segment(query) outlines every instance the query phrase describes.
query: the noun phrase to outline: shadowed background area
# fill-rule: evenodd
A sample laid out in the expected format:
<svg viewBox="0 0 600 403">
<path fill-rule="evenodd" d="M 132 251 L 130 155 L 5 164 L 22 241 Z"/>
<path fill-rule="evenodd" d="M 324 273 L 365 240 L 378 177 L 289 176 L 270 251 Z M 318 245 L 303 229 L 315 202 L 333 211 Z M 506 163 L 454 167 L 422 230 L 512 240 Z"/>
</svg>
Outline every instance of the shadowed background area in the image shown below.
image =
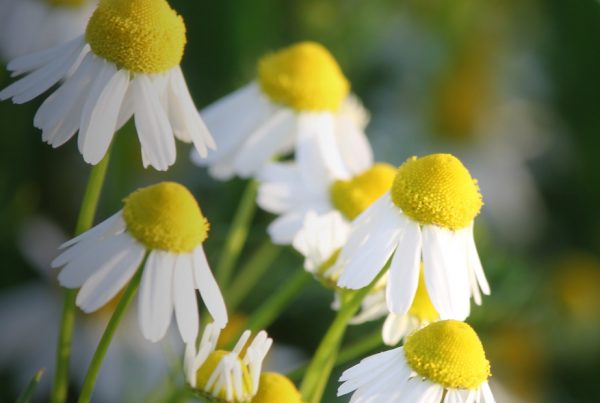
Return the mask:
<svg viewBox="0 0 600 403">
<path fill-rule="evenodd" d="M 492 385 L 498 402 L 600 402 L 600 392 L 595 384 L 600 374 L 600 253 L 600 110 L 600 5 L 597 1 L 523 0 L 519 1 L 435 0 L 377 1 L 343 0 L 264 0 L 223 2 L 171 0 L 173 7 L 185 17 L 189 39 L 182 66 L 196 105 L 201 108 L 254 78 L 259 56 L 299 40 L 316 40 L 331 50 L 372 116 L 367 131 L 378 159 L 398 165 L 410 156 L 449 151 L 459 157 L 479 181 L 486 202 L 475 230 L 479 249 L 493 292 L 468 320 L 481 335 L 492 365 Z M 55 150 L 43 143 L 32 122 L 39 100 L 23 105 L 0 102 L 0 251 L 2 262 L 0 286 L 0 401 L 12 401 L 40 364 L 51 369 L 60 308 L 60 291 L 48 263 L 73 229 L 89 168 L 82 160 L 74 140 Z M 165 173 L 142 169 L 138 140 L 131 129 L 115 137 L 110 167 L 96 222 L 121 208 L 121 200 L 135 188 L 163 180 L 176 180 L 190 187 L 212 225 L 206 248 L 209 261 L 216 261 L 244 186 L 241 180 L 219 183 L 188 161 L 190 146 L 178 142 L 178 163 Z M 134 316 L 121 331 L 123 341 L 112 350 L 111 373 L 102 374 L 110 392 L 97 394 L 98 401 L 154 401 L 144 397 L 161 395 L 161 376 L 170 372 L 173 382 L 181 382 L 177 366 L 179 346 L 176 341 L 154 346 L 142 339 Z M 313 283 L 268 330 L 276 342 L 291 346 L 292 353 L 281 355 L 290 369 L 313 351 L 333 317 L 330 292 Z M 236 324 L 302 264 L 300 256 L 290 249 L 280 256 L 267 275 L 240 306 Z M 78 334 L 81 368 L 83 372 L 111 308 L 81 320 Z M 266 237 L 265 227 L 272 217 L 261 211 L 256 217 L 241 261 Z M 376 331 L 381 322 L 351 328 L 346 341 L 358 341 Z M 335 370 L 323 401 L 348 401 L 334 398 L 337 378 L 346 365 Z M 11 82 L 6 71 L 1 68 L 0 88 Z M 74 391 L 84 374 L 73 378 Z"/>
</svg>

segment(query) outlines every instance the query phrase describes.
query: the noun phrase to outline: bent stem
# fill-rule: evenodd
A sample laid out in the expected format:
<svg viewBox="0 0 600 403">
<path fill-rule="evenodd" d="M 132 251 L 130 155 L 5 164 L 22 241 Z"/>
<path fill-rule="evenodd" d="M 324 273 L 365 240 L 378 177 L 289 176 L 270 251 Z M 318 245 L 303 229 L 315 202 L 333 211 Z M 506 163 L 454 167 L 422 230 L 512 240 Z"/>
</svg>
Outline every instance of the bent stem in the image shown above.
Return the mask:
<svg viewBox="0 0 600 403">
<path fill-rule="evenodd" d="M 51 396 L 51 403 L 66 403 L 68 386 L 69 361 L 71 350 L 71 343 L 76 311 L 75 303 L 77 292 L 74 288 L 65 290 L 61 321 L 61 325 L 57 344 L 55 376 Z M 82 202 L 75 230 L 75 235 L 78 235 L 90 229 L 93 223 L 103 184 L 105 179 L 110 157 L 110 148 L 103 159 L 96 165 L 92 167 Z"/>
<path fill-rule="evenodd" d="M 90 401 L 96 379 L 100 370 L 102 362 L 114 335 L 128 307 L 132 301 L 139 286 L 145 262 L 145 258 L 133 278 L 131 280 L 113 313 L 105 330 L 94 354 L 86 375 L 84 383 L 77 403 L 87 403 Z"/>
<path fill-rule="evenodd" d="M 336 361 L 339 348 L 346 329 L 350 320 L 358 310 L 363 300 L 375 285 L 387 269 L 387 264 L 372 282 L 367 286 L 357 291 L 353 291 L 344 299 L 343 304 L 319 345 L 314 356 L 309 365 L 301 384 L 300 391 L 304 402 L 309 403 L 319 403 L 323 393 L 331 372 Z"/>
<path fill-rule="evenodd" d="M 258 181 L 252 180 L 247 184 L 234 217 L 231 227 L 228 232 L 226 242 L 221 254 L 216 270 L 217 281 L 222 288 L 226 289 L 232 274 L 232 270 L 236 263 L 247 238 L 250 224 L 254 216 L 256 209 L 256 205 L 255 201 L 258 188 Z"/>
</svg>

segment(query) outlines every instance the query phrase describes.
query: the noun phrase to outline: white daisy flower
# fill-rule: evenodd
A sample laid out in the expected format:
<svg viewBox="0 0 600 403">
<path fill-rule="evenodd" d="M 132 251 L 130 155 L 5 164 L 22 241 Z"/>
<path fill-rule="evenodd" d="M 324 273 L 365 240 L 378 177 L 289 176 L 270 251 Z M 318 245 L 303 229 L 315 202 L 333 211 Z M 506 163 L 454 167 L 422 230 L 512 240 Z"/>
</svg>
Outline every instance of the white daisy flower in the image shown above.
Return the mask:
<svg viewBox="0 0 600 403">
<path fill-rule="evenodd" d="M 263 331 L 259 332 L 247 346 L 251 333 L 248 329 L 244 332 L 231 352 L 216 349 L 220 331 L 218 327 L 211 323 L 205 328 L 198 349 L 194 341 L 187 344 L 185 353 L 184 366 L 187 382 L 195 391 L 204 396 L 229 403 L 248 402 L 258 391 L 262 365 L 264 359 L 272 344 L 272 339 L 267 337 L 267 333 Z"/>
<path fill-rule="evenodd" d="M 477 304 L 481 304 L 481 292 L 488 295 L 490 290 L 481 265 L 473 237 L 473 221 L 483 205 L 477 183 L 458 159 L 448 154 L 434 154 L 421 158 L 412 157 L 399 167 L 391 190 L 366 209 L 353 223 L 351 234 L 336 263 L 337 270 L 343 270 L 338 283 L 340 287 L 358 289 L 367 286 L 391 258 L 386 289 L 386 299 L 389 311 L 403 316 L 410 308 L 418 286 L 421 260 L 423 264 L 425 284 L 433 305 L 442 319 L 464 319 L 469 315 L 471 295 Z"/>
<path fill-rule="evenodd" d="M 322 45 L 312 42 L 301 42 L 265 56 L 258 62 L 258 76 L 256 80 L 209 106 L 202 111 L 206 124 L 216 136 L 218 150 L 209 154 L 207 159 L 200 160 L 193 151 L 192 158 L 198 165 L 209 167 L 210 174 L 219 179 L 227 179 L 237 175 L 245 178 L 253 176 L 272 158 L 295 151 L 296 160 L 312 160 L 321 156 L 333 170 L 339 169 L 341 155 L 351 155 L 356 147 L 362 147 L 366 140 L 363 130 L 368 120 L 368 116 L 358 101 L 350 92 L 350 85 L 333 56 Z"/>
<path fill-rule="evenodd" d="M 279 244 L 289 244 L 302 227 L 305 217 L 310 210 L 320 215 L 337 210 L 342 214 L 345 222 L 350 222 L 373 202 L 390 189 L 396 172 L 393 166 L 383 163 L 373 163 L 370 145 L 366 142 L 356 145 L 352 154 L 343 155 L 340 163 L 335 170 L 327 166 L 325 161 L 315 152 L 306 155 L 307 159 L 280 163 L 270 163 L 258 174 L 260 184 L 258 189 L 257 204 L 266 211 L 279 215 L 267 228 L 273 242 Z"/>
<path fill-rule="evenodd" d="M 179 64 L 183 55 L 186 38 L 184 20 L 163 0 L 133 0 L 129 1 L 101 0 L 88 24 L 84 35 L 58 47 L 18 58 L 7 64 L 13 75 L 25 75 L 0 92 L 0 100 L 12 98 L 15 103 L 25 103 L 45 92 L 60 82 L 60 87 L 42 103 L 34 118 L 34 125 L 42 130 L 42 139 L 54 147 L 62 145 L 79 130 L 78 147 L 86 162 L 96 165 L 107 152 L 115 132 L 133 116 L 141 145 L 143 165 L 166 171 L 176 160 L 175 137 L 185 142 L 192 142 L 200 155 L 207 155 L 207 147 L 214 148 L 213 140 L 197 112 L 189 92 Z"/>
<path fill-rule="evenodd" d="M 62 44 L 79 36 L 85 29 L 86 25 L 96 6 L 98 0 L 0 0 L 0 56 L 3 60 L 8 61 L 23 55 L 47 49 Z"/>
<path fill-rule="evenodd" d="M 416 332 L 406 339 L 404 346 L 368 357 L 355 366 L 345 371 L 339 380 L 344 383 L 338 388 L 338 396 L 353 392 L 351 402 L 406 403 L 496 403 L 487 381 L 490 376 L 490 366 L 479 338 L 473 329 L 465 323 L 452 320 L 435 322 Z"/>
<path fill-rule="evenodd" d="M 86 313 L 96 311 L 110 300 L 127 285 L 146 256 L 139 293 L 139 323 L 145 339 L 155 342 L 163 338 L 170 324 L 173 309 L 183 341 L 190 342 L 195 339 L 199 326 L 199 316 L 195 290 L 198 289 L 206 307 L 218 326 L 223 327 L 227 321 L 227 311 L 217 284 L 210 270 L 202 245 L 208 234 L 209 225 L 192 194 L 182 185 L 171 182 L 162 183 L 137 190 L 124 199 L 124 208 L 100 224 L 62 245 L 63 252 L 51 264 L 54 268 L 63 267 L 58 277 L 61 285 L 68 288 L 81 288 L 77 296 L 76 303 Z"/>
</svg>

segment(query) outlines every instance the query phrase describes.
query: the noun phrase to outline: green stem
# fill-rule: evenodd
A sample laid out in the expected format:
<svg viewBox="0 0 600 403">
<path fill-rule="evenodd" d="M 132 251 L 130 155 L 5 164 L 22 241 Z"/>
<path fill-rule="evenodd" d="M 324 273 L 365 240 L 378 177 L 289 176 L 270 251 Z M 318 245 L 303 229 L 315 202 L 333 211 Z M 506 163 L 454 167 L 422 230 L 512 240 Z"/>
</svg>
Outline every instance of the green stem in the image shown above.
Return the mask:
<svg viewBox="0 0 600 403">
<path fill-rule="evenodd" d="M 219 285 L 224 289 L 226 289 L 232 274 L 232 270 L 236 263 L 247 238 L 250 224 L 256 210 L 256 205 L 255 201 L 258 188 L 258 181 L 252 180 L 247 185 L 239 204 L 230 229 L 216 269 L 216 275 Z"/>
<path fill-rule="evenodd" d="M 335 318 L 320 343 L 313 358 L 309 364 L 301 385 L 300 389 L 304 402 L 309 403 L 319 403 L 332 370 L 337 358 L 337 354 L 348 323 L 358 310 L 363 300 L 371 290 L 379 279 L 387 269 L 387 264 L 372 282 L 367 286 L 357 291 L 351 292 L 349 296 L 343 303 Z"/>
<path fill-rule="evenodd" d="M 44 368 L 38 370 L 31 380 L 27 387 L 18 398 L 15 403 L 29 403 L 42 376 L 44 372 Z"/>
<path fill-rule="evenodd" d="M 382 340 L 381 331 L 378 329 L 370 335 L 350 345 L 341 348 L 333 367 L 341 365 L 360 357 L 382 345 Z M 304 365 L 300 366 L 287 374 L 288 377 L 294 381 L 299 381 L 305 373 L 308 365 Z"/>
<path fill-rule="evenodd" d="M 269 326 L 297 295 L 312 278 L 310 274 L 300 268 L 293 277 L 286 281 L 284 285 L 260 305 L 250 317 L 244 329 L 237 334 L 232 340 L 229 347 L 233 347 L 244 330 L 248 329 L 254 332 L 265 328 Z"/>
<path fill-rule="evenodd" d="M 55 376 L 51 396 L 51 403 L 62 403 L 66 402 L 68 389 L 69 371 L 69 361 L 71 349 L 71 343 L 76 311 L 75 303 L 77 292 L 74 288 L 65 290 L 60 330 L 57 347 Z M 92 227 L 103 184 L 105 179 L 110 157 L 110 149 L 100 163 L 92 167 L 88 180 L 78 217 L 75 230 L 75 235 L 79 235 Z"/>
<path fill-rule="evenodd" d="M 228 308 L 233 313 L 239 305 L 258 281 L 264 274 L 278 256 L 282 250 L 281 246 L 275 245 L 266 240 L 250 258 L 246 264 L 241 268 L 227 291 Z"/>
<path fill-rule="evenodd" d="M 141 265 L 125 290 L 124 293 L 114 311 L 105 330 L 94 354 L 86 375 L 84 383 L 77 403 L 89 403 L 96 380 L 100 370 L 102 362 L 120 322 L 123 318 L 127 308 L 133 300 L 140 283 L 141 278 L 145 261 Z"/>
</svg>

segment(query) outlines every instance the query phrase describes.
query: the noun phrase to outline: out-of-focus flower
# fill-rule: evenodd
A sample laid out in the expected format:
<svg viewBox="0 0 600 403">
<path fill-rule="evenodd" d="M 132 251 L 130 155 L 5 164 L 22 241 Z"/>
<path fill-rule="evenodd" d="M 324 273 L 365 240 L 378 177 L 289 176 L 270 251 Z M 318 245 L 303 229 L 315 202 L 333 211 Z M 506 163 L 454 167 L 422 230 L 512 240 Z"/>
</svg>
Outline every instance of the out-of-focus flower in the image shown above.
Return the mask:
<svg viewBox="0 0 600 403">
<path fill-rule="evenodd" d="M 490 375 L 490 366 L 479 338 L 472 328 L 465 323 L 452 320 L 435 322 L 416 332 L 406 340 L 404 346 L 368 357 L 355 366 L 345 371 L 340 379 L 343 383 L 338 390 L 338 396 L 353 392 L 352 401 L 358 403 L 372 401 L 384 403 L 411 403 L 415 402 L 428 403 L 461 403 L 465 402 L 488 403 L 495 402 L 488 383 Z"/>
<path fill-rule="evenodd" d="M 0 298 L 0 320 L 11 325 L 0 328 L 0 342 L 3 347 L 0 351 L 0 367 L 10 369 L 18 390 L 25 387 L 37 369 L 46 368 L 45 373 L 36 391 L 36 395 L 43 396 L 50 388 L 55 363 L 56 337 L 59 331 L 62 297 L 48 270 L 50 261 L 55 255 L 56 248 L 66 239 L 65 234 L 52 222 L 40 216 L 29 220 L 25 223 L 19 237 L 19 246 L 24 257 L 41 276 L 42 280 L 28 283 L 9 290 L 4 290 Z M 114 336 L 99 374 L 94 395 L 98 402 L 114 402 L 149 392 L 168 371 L 164 350 L 165 347 L 140 340 L 140 332 L 133 318 L 137 313 L 134 309 L 128 313 Z M 91 315 L 78 315 L 75 322 L 70 370 L 70 378 L 79 384 L 83 381 L 92 355 L 114 307 L 114 303 L 109 303 L 105 308 Z M 180 342 L 171 328 L 166 341 L 173 344 L 171 349 L 178 350 Z"/>
<path fill-rule="evenodd" d="M 23 55 L 51 48 L 64 43 L 81 35 L 95 7 L 97 0 L 0 0 L 0 56 L 3 60 L 8 61 Z"/>
<path fill-rule="evenodd" d="M 246 177 L 255 176 L 262 167 L 274 157 L 284 155 L 294 150 L 296 161 L 312 161 L 317 158 L 323 159 L 324 163 L 335 171 L 339 170 L 342 156 L 352 156 L 355 149 L 364 146 L 366 139 L 363 130 L 368 120 L 367 115 L 357 99 L 349 93 L 351 87 L 333 56 L 322 45 L 312 42 L 301 42 L 265 56 L 258 62 L 258 76 L 256 80 L 204 109 L 202 113 L 207 125 L 216 136 L 218 150 L 209 154 L 208 159 L 198 159 L 196 153 L 192 153 L 193 161 L 202 166 L 208 166 L 212 175 L 219 179 L 228 179 L 235 175 Z"/>
<path fill-rule="evenodd" d="M 356 218 L 352 225 L 351 234 L 333 268 L 342 271 L 337 286 L 354 289 L 365 287 L 375 278 L 391 257 L 386 290 L 386 299 L 389 311 L 404 316 L 411 306 L 418 286 L 421 261 L 423 262 L 425 283 L 428 294 L 441 319 L 464 319 L 469 315 L 471 296 L 478 305 L 481 301 L 480 289 L 488 295 L 489 287 L 476 248 L 473 236 L 473 222 L 483 203 L 476 182 L 458 159 L 449 154 L 435 154 L 419 158 L 413 157 L 405 162 L 398 170 L 392 188 Z"/>
<path fill-rule="evenodd" d="M 195 290 L 198 289 L 206 307 L 218 326 L 223 327 L 227 321 L 227 311 L 217 284 L 210 270 L 203 248 L 203 243 L 208 235 L 209 225 L 192 194 L 182 185 L 170 181 L 137 190 L 124 199 L 124 208 L 105 221 L 61 246 L 64 251 L 52 263 L 53 268 L 63 267 L 58 277 L 60 284 L 68 288 L 80 288 L 76 302 L 87 313 L 95 311 L 112 299 L 131 280 L 146 255 L 139 294 L 139 322 L 144 337 L 151 341 L 158 341 L 164 336 L 171 322 L 171 317 L 174 309 L 179 330 L 184 341 L 189 343 L 195 339 L 199 328 L 199 316 Z"/>
<path fill-rule="evenodd" d="M 302 226 L 308 212 L 312 211 L 318 214 L 324 214 L 331 211 L 339 211 L 348 223 L 390 188 L 395 174 L 395 167 L 382 163 L 373 164 L 370 145 L 366 142 L 356 145 L 351 154 L 343 156 L 341 163 L 335 170 L 330 169 L 317 154 L 307 155 L 305 159 L 291 162 L 269 164 L 260 172 L 258 177 L 260 184 L 258 191 L 257 204 L 266 210 L 280 216 L 269 225 L 268 231 L 273 242 L 280 244 L 290 244 Z"/>
<path fill-rule="evenodd" d="M 288 378 L 281 374 L 270 372 L 266 372 L 261 375 L 258 392 L 251 401 L 251 403 L 302 403 L 302 399 L 300 394 L 293 382 Z"/>
<path fill-rule="evenodd" d="M 250 331 L 245 331 L 231 352 L 217 349 L 220 330 L 211 323 L 205 329 L 197 349 L 196 342 L 187 343 L 184 364 L 186 380 L 191 387 L 200 394 L 210 398 L 231 403 L 240 403 L 249 401 L 258 391 L 262 365 L 264 359 L 272 344 L 272 339 L 268 338 L 266 332 L 262 331 L 257 334 L 251 342 L 247 345 L 251 335 Z"/>
<path fill-rule="evenodd" d="M 14 75 L 25 75 L 0 92 L 0 100 L 12 98 L 15 103 L 25 103 L 40 95 L 58 83 L 64 81 L 56 91 L 44 101 L 34 117 L 34 125 L 42 130 L 42 139 L 54 147 L 64 144 L 79 130 L 78 147 L 86 162 L 96 165 L 107 152 L 115 132 L 133 116 L 141 145 L 143 165 L 166 171 L 176 160 L 175 137 L 185 142 L 193 142 L 198 154 L 206 156 L 208 147 L 214 148 L 213 140 L 197 112 L 179 65 L 183 56 L 186 39 L 186 29 L 182 19 L 165 0 L 101 0 L 88 23 L 85 34 L 57 47 L 17 58 L 7 65 Z"/>
</svg>

